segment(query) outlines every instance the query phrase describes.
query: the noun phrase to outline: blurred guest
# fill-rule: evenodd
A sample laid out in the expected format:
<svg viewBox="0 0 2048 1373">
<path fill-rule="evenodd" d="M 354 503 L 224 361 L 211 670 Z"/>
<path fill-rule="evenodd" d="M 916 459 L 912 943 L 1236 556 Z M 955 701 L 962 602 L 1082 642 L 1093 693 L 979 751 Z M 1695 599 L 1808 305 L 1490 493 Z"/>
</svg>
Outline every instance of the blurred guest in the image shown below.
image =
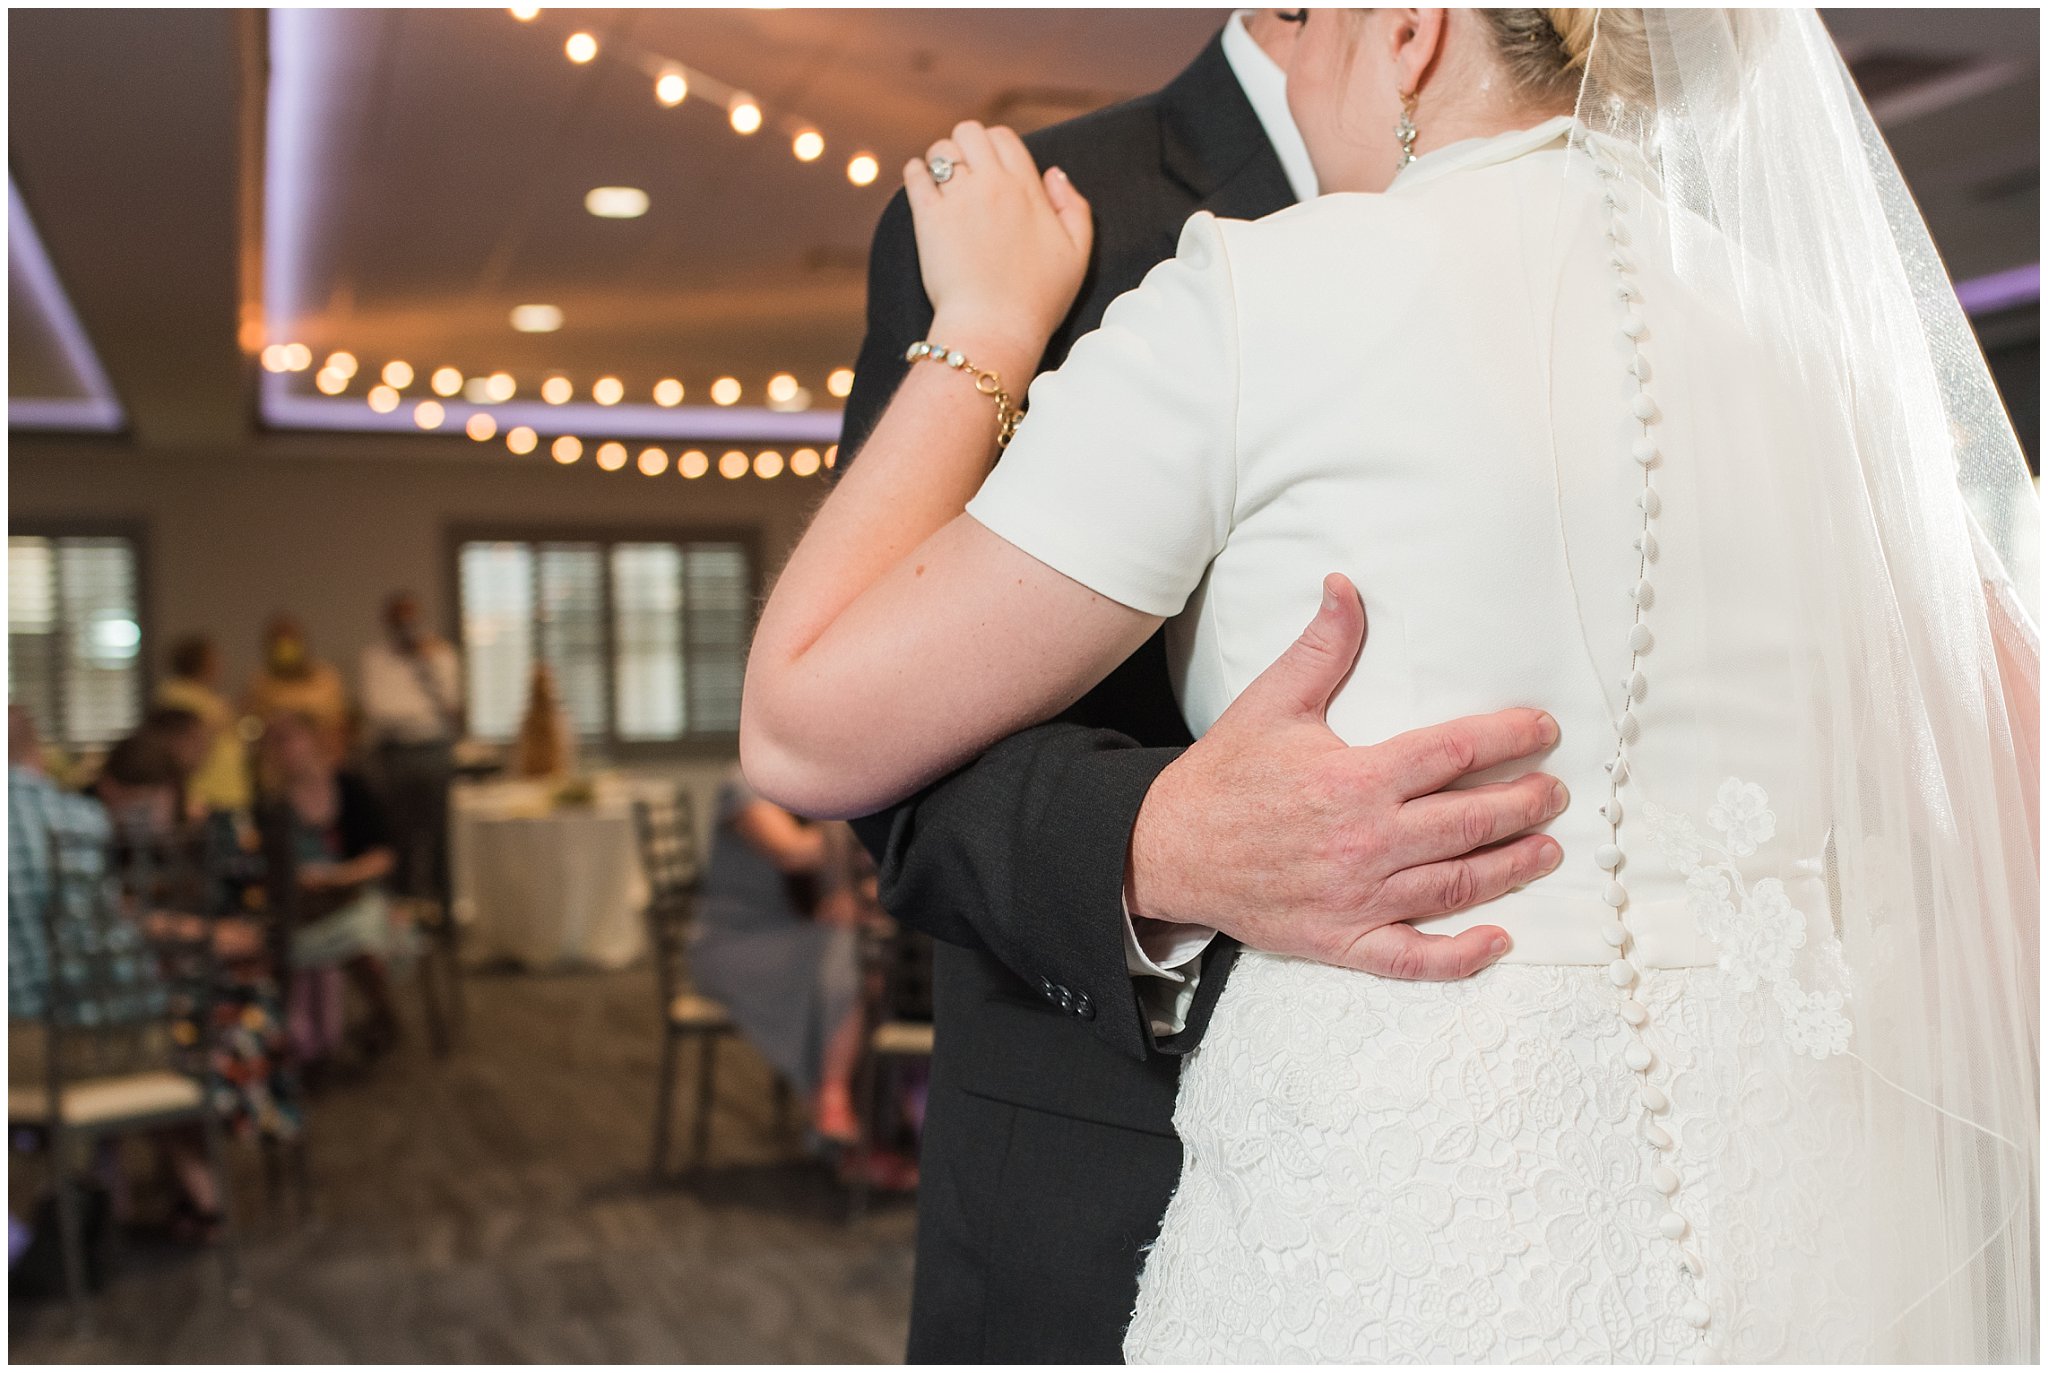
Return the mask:
<svg viewBox="0 0 2048 1373">
<path fill-rule="evenodd" d="M 363 1035 L 364 1051 L 376 1055 L 397 1041 L 398 1024 L 386 965 L 400 950 L 384 886 L 396 863 L 384 811 L 371 788 L 356 773 L 338 769 L 315 720 L 287 713 L 267 722 L 261 753 L 264 795 L 281 806 L 295 856 L 299 896 L 298 925 L 290 939 L 293 971 L 292 1032 L 303 1060 L 312 1064 L 332 1057 L 344 1039 L 343 972 L 367 1004 L 371 1017 Z"/>
<path fill-rule="evenodd" d="M 821 900 L 821 879 L 844 854 L 828 827 L 807 822 L 756 796 L 735 768 L 722 786 L 704 879 L 701 915 L 692 954 L 698 989 L 724 1003 L 750 1042 L 791 1082 L 810 1096 L 815 1133 L 826 1142 L 849 1144 L 858 1139 L 859 1124 L 853 1105 L 852 1083 L 860 1049 L 858 904 L 841 899 Z"/>
<path fill-rule="evenodd" d="M 212 640 L 199 634 L 180 638 L 172 647 L 169 664 L 171 675 L 157 686 L 154 698 L 158 707 L 189 711 L 203 722 L 209 734 L 206 754 L 188 779 L 188 801 L 203 812 L 246 813 L 250 802 L 248 763 L 237 712 L 219 688 L 220 659 Z"/>
<path fill-rule="evenodd" d="M 335 759 L 341 758 L 349 725 L 349 705 L 341 674 L 330 664 L 314 657 L 302 627 L 292 617 L 281 615 L 273 619 L 265 633 L 262 664 L 245 694 L 244 711 L 265 720 L 284 712 L 311 720 L 322 747 Z"/>
<path fill-rule="evenodd" d="M 384 609 L 385 638 L 366 647 L 361 656 L 359 690 L 363 724 L 373 749 L 399 859 L 394 886 L 405 895 L 446 901 L 448 801 L 454 766 L 454 749 L 462 734 L 460 666 L 455 650 L 443 639 L 422 630 L 417 602 L 409 592 L 391 595 Z"/>
<path fill-rule="evenodd" d="M 162 1010 L 166 992 L 141 928 L 124 920 L 101 922 L 87 916 L 94 903 L 115 900 L 107 864 L 113 834 L 107 811 L 98 801 L 60 789 L 45 771 L 36 727 L 24 708 L 9 707 L 8 884 L 9 1087 L 36 1091 L 49 1083 L 47 1018 L 55 997 L 63 996 L 67 1024 L 83 1026 L 142 1018 Z M 153 1136 L 180 1190 L 177 1225 L 190 1238 L 210 1239 L 221 1224 L 220 1203 L 197 1130 L 179 1127 Z M 124 753 L 118 744 L 108 761 L 120 760 L 122 781 L 107 781 L 104 788 L 133 814 L 148 822 L 171 815 L 169 791 L 139 785 L 136 779 L 157 776 L 147 765 L 166 762 L 161 748 L 138 745 Z M 100 1150 L 100 1172 L 110 1174 L 117 1211 L 126 1209 L 114 1151 Z M 90 952 L 104 973 L 83 986 L 77 960 Z"/>
<path fill-rule="evenodd" d="M 531 675 L 528 704 L 518 734 L 514 763 L 515 775 L 526 778 L 566 777 L 574 769 L 574 732 L 560 699 L 551 668 L 545 662 L 536 662 Z"/>
</svg>

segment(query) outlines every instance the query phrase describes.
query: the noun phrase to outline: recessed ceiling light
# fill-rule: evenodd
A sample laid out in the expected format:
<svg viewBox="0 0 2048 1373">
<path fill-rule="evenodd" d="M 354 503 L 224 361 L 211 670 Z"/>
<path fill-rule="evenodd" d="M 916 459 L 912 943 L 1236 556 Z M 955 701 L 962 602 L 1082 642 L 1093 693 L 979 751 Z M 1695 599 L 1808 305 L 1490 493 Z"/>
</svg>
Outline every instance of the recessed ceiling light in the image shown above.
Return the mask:
<svg viewBox="0 0 2048 1373">
<path fill-rule="evenodd" d="M 643 216 L 649 208 L 649 196 L 640 188 L 616 186 L 605 186 L 591 189 L 585 196 L 585 207 L 595 217 L 615 219 L 631 219 Z"/>
<path fill-rule="evenodd" d="M 558 331 L 563 325 L 563 313 L 559 307 L 546 304 L 527 304 L 515 307 L 510 314 L 511 326 L 520 332 L 535 333 L 544 333 Z"/>
</svg>

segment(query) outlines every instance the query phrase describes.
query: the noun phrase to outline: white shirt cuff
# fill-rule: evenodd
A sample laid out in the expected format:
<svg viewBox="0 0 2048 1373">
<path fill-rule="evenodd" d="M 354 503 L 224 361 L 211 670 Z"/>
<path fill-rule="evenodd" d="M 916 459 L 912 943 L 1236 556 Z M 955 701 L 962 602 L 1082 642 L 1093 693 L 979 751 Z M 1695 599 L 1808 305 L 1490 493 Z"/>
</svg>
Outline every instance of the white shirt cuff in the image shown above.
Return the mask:
<svg viewBox="0 0 2048 1373">
<path fill-rule="evenodd" d="M 1126 902 L 1124 931 L 1127 968 L 1133 977 L 1145 979 L 1138 984 L 1139 997 L 1154 1036 L 1170 1036 L 1183 1030 L 1199 979 L 1199 958 L 1218 933 L 1209 927 L 1162 922 L 1148 922 L 1148 938 L 1141 941 Z"/>
</svg>

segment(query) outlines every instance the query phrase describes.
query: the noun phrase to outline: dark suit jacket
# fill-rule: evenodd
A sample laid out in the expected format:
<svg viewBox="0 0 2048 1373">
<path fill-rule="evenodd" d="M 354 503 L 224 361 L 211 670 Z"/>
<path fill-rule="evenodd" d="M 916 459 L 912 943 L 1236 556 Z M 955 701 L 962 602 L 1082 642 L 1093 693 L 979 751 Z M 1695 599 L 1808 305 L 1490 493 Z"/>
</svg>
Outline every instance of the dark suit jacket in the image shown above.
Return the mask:
<svg viewBox="0 0 2048 1373">
<path fill-rule="evenodd" d="M 1057 721 L 1018 734 L 902 805 L 854 825 L 877 858 L 883 903 L 897 917 L 938 937 L 937 1052 L 926 1132 L 911 1357 L 918 1360 L 1115 1361 L 1135 1294 L 1140 1250 L 1153 1239 L 1180 1167 L 1171 1119 L 1180 1055 L 1197 1039 L 1235 951 L 1223 940 L 1208 952 L 1187 1032 L 1155 1044 L 1125 964 L 1121 894 L 1130 829 L 1152 779 L 1191 741 L 1169 683 L 1163 638 L 1156 636 Z M 1113 300 L 1174 252 L 1181 227 L 1195 211 L 1253 219 L 1293 203 L 1290 183 L 1216 39 L 1164 90 L 1028 136 L 1040 167 L 1061 166 L 1095 209 L 1095 254 L 1078 299 L 1040 366 L 1055 368 Z M 854 456 L 907 369 L 902 354 L 930 325 L 907 204 L 900 192 L 883 212 L 871 255 L 867 330 L 846 412 L 841 453 Z"/>
</svg>

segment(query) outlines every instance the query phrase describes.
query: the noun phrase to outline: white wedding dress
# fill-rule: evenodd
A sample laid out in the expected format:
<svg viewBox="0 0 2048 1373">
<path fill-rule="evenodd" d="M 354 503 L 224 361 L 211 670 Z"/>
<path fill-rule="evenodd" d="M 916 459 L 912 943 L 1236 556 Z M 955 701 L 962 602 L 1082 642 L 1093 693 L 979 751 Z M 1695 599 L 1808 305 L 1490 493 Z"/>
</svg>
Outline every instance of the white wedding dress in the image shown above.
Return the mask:
<svg viewBox="0 0 2048 1373">
<path fill-rule="evenodd" d="M 1515 942 L 1502 963 L 1461 984 L 1411 984 L 1245 951 L 1181 1080 L 1184 1175 L 1146 1265 L 1125 1352 L 1134 1361 L 1563 1361 L 1842 1358 L 1873 1347 L 1877 1295 L 1830 1276 L 1833 1257 L 1885 1228 L 1858 1146 L 1839 924 L 1844 903 L 1881 899 L 1884 874 L 1833 869 L 1827 807 L 1783 682 L 1799 597 L 1768 545 L 1744 559 L 1709 558 L 1666 513 L 1694 502 L 1700 463 L 1767 499 L 1800 446 L 1848 443 L 1807 411 L 1786 366 L 1660 264 L 1661 207 L 1573 145 L 1563 119 L 1424 155 L 1383 195 L 1330 195 L 1252 224 L 1193 219 L 1179 248 L 1031 393 L 1030 418 L 968 512 L 1006 540 L 1107 597 L 1169 620 L 1177 692 L 1198 735 L 1312 618 L 1324 574 L 1342 570 L 1361 588 L 1369 626 L 1361 660 L 1328 713 L 1345 740 L 1363 744 L 1464 714 L 1531 704 L 1557 716 L 1562 740 L 1539 762 L 1571 788 L 1571 806 L 1549 827 L 1566 854 L 1555 875 L 1426 929 L 1502 924 Z M 1799 1322 L 1766 1318 L 1748 1294 L 1792 1273 L 1802 1285 Z"/>
</svg>

